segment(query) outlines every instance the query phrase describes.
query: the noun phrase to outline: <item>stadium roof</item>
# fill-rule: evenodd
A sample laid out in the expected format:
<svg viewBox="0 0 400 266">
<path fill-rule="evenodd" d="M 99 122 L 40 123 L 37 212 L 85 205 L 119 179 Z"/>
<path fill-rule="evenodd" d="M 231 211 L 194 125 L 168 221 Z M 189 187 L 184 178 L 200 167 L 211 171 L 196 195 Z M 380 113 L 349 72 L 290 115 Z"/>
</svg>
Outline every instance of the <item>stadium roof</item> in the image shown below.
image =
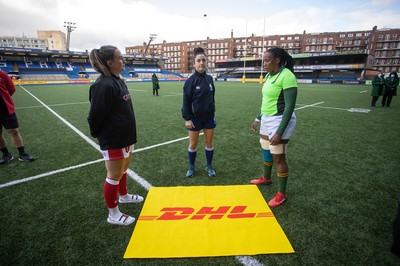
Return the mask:
<svg viewBox="0 0 400 266">
<path fill-rule="evenodd" d="M 28 56 L 38 56 L 51 57 L 74 58 L 89 58 L 89 52 L 86 51 L 84 52 L 71 51 L 55 50 L 39 49 L 27 48 L 5 47 L 0 47 L 0 55 Z M 149 60 L 153 61 L 162 60 L 167 60 L 168 57 L 161 56 L 151 56 L 123 54 L 123 58 L 130 60 Z"/>
</svg>

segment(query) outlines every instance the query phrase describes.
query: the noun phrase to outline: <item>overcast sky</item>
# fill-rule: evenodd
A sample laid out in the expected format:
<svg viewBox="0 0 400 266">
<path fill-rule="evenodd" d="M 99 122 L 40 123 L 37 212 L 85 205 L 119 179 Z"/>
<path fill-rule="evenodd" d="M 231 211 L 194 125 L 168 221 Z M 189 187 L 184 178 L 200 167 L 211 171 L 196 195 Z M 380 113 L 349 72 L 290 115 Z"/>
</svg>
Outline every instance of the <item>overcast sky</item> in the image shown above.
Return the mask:
<svg viewBox="0 0 400 266">
<path fill-rule="evenodd" d="M 379 28 L 400 28 L 400 0 L 337 0 L 333 1 L 317 0 L 206 0 L 199 1 L 181 0 L 150 0 L 146 1 L 128 0 L 0 0 L 0 36 L 18 36 L 37 37 L 37 30 L 60 30 L 65 32 L 64 22 L 68 21 L 75 22 L 77 27 L 71 34 L 70 50 L 77 51 L 91 50 L 105 44 L 111 44 L 118 47 L 125 54 L 125 47 L 137 45 L 148 42 L 150 34 L 158 34 L 153 43 L 181 41 L 203 40 L 208 36 L 212 38 L 228 38 L 232 29 L 235 37 L 244 37 L 252 34 L 263 36 L 265 27 L 265 35 L 286 34 L 321 32 L 331 32 L 361 30 L 371 30 L 375 24 Z"/>
</svg>

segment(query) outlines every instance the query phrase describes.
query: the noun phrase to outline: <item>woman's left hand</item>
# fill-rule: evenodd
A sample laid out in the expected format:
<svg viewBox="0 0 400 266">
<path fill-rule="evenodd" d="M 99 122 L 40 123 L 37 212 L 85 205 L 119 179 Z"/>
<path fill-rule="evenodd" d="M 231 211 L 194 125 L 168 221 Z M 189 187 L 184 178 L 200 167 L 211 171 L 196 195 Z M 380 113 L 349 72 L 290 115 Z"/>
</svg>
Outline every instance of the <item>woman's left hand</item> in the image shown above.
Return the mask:
<svg viewBox="0 0 400 266">
<path fill-rule="evenodd" d="M 275 133 L 271 139 L 269 141 L 271 145 L 275 146 L 279 144 L 280 144 L 281 140 L 281 135 L 280 135 L 276 133 Z"/>
</svg>

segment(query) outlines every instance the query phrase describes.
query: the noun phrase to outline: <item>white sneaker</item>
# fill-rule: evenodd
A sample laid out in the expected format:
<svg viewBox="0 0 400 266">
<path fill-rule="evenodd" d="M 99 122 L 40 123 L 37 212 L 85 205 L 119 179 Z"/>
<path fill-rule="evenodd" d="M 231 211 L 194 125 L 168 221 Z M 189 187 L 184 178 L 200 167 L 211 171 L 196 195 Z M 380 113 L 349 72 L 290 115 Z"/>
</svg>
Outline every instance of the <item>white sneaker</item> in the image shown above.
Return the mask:
<svg viewBox="0 0 400 266">
<path fill-rule="evenodd" d="M 130 216 L 126 214 L 122 214 L 119 219 L 116 219 L 110 216 L 108 216 L 107 221 L 110 224 L 116 225 L 127 226 L 135 222 L 135 218 Z"/>
<path fill-rule="evenodd" d="M 144 199 L 144 198 L 138 195 L 134 194 L 125 194 L 127 195 L 119 196 L 119 203 L 138 203 L 143 201 Z"/>
</svg>

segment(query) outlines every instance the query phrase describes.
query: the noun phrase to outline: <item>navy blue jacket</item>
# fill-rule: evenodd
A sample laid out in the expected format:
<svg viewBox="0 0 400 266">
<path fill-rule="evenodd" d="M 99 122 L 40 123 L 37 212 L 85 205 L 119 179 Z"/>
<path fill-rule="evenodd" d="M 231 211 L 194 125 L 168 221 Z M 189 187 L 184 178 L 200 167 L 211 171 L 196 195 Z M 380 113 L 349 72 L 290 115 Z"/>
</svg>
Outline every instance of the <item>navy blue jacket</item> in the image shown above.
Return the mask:
<svg viewBox="0 0 400 266">
<path fill-rule="evenodd" d="M 132 103 L 130 95 L 124 80 L 113 75 L 109 77 L 101 74 L 94 84 L 91 85 L 89 94 L 90 108 L 88 119 L 91 135 L 98 139 L 101 150 L 115 149 L 124 148 L 136 143 L 136 122 Z"/>
<path fill-rule="evenodd" d="M 186 81 L 183 88 L 183 94 L 182 117 L 186 120 L 190 120 L 194 117 L 203 119 L 213 117 L 215 113 L 215 87 L 213 82 L 213 78 L 205 72 L 201 73 L 195 71 Z"/>
</svg>

